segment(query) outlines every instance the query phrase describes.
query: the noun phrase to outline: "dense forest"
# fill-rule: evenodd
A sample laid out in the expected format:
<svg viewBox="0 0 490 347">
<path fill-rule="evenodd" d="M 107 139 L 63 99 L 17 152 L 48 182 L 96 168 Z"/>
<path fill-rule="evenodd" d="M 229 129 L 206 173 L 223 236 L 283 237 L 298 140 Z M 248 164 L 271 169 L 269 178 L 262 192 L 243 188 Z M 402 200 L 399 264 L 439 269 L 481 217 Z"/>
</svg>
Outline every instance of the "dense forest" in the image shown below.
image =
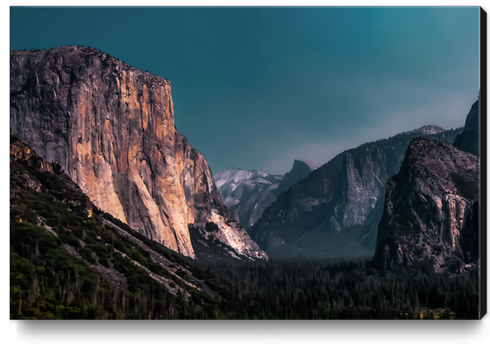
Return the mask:
<svg viewBox="0 0 490 347">
<path fill-rule="evenodd" d="M 125 224 L 96 208 L 72 181 L 48 168 L 42 159 L 28 151 L 28 160 L 11 160 L 10 173 L 10 319 L 478 319 L 478 269 L 461 274 L 436 274 L 429 263 L 421 263 L 409 268 L 396 268 L 389 272 L 375 270 L 369 261 L 344 262 L 331 260 L 319 261 L 273 261 L 205 263 L 188 259 L 133 231 Z M 17 139 L 12 138 L 11 143 L 18 144 Z"/>
<path fill-rule="evenodd" d="M 325 264 L 319 261 L 273 261 L 237 266 L 217 265 L 213 267 L 213 273 L 240 285 L 241 290 L 237 295 L 240 300 L 235 306 L 224 306 L 225 310 L 238 310 L 237 317 L 241 318 L 278 319 L 478 319 L 478 271 L 474 270 L 467 273 L 456 275 L 447 273 L 437 274 L 428 262 L 418 264 L 410 268 L 397 268 L 389 272 L 374 270 L 370 261 L 348 262 L 333 262 L 327 259 Z"/>
</svg>

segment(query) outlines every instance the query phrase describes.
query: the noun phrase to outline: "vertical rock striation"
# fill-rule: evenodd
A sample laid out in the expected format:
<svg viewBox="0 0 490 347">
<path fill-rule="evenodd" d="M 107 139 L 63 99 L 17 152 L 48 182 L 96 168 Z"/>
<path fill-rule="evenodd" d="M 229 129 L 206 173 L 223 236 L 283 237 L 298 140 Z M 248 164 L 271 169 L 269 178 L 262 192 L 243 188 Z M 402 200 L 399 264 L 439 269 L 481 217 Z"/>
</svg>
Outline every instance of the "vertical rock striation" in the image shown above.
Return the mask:
<svg viewBox="0 0 490 347">
<path fill-rule="evenodd" d="M 398 265 L 405 266 L 428 259 L 437 272 L 448 271 L 457 273 L 463 271 L 468 264 L 476 263 L 478 256 L 478 230 L 479 158 L 471 154 L 460 150 L 447 143 L 441 143 L 417 137 L 411 142 L 399 173 L 388 179 L 383 215 L 379 226 L 376 250 L 374 259 L 380 268 L 387 269 Z"/>
<path fill-rule="evenodd" d="M 130 66 L 98 50 L 77 46 L 66 46 L 50 50 L 11 52 L 10 71 L 10 131 L 50 162 L 59 162 L 71 178 L 98 207 L 130 225 L 134 229 L 169 248 L 189 257 L 196 258 L 188 227 L 203 227 L 209 221 L 219 219 L 225 224 L 230 216 L 217 191 L 211 171 L 206 161 L 175 128 L 170 81 Z M 244 257 L 261 258 L 266 256 L 248 236 L 243 228 L 239 225 L 225 231 L 241 239 L 240 252 Z M 225 232 L 219 229 L 215 233 Z"/>
<path fill-rule="evenodd" d="M 412 131 L 399 134 L 390 138 L 364 144 L 341 153 L 280 195 L 274 203 L 265 210 L 261 218 L 248 230 L 252 238 L 267 252 L 277 257 L 288 256 L 295 253 L 299 256 L 331 256 L 333 249 L 336 256 L 354 258 L 360 256 L 372 256 L 376 243 L 377 227 L 381 218 L 384 203 L 385 185 L 389 177 L 399 171 L 406 149 L 413 138 L 420 136 L 452 142 L 461 129 L 447 131 L 437 126 L 429 125 Z"/>
</svg>

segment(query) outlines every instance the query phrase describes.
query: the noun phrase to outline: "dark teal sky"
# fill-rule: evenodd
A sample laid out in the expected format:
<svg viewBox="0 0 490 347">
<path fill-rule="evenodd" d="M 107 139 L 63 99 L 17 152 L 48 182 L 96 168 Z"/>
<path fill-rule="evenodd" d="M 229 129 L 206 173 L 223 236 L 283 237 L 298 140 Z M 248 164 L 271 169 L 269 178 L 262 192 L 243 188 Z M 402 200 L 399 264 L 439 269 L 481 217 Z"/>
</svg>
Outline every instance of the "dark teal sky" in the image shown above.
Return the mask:
<svg viewBox="0 0 490 347">
<path fill-rule="evenodd" d="M 447 128 L 462 126 L 472 103 L 476 100 L 479 88 L 479 8 L 164 8 L 28 8 L 10 7 L 10 49 L 50 48 L 65 45 L 83 45 L 97 48 L 129 64 L 169 79 L 172 84 L 176 126 L 206 158 L 214 173 L 232 166 L 248 169 L 262 169 L 275 175 L 290 170 L 294 159 L 308 159 L 323 163 L 346 148 L 432 123 Z"/>
</svg>

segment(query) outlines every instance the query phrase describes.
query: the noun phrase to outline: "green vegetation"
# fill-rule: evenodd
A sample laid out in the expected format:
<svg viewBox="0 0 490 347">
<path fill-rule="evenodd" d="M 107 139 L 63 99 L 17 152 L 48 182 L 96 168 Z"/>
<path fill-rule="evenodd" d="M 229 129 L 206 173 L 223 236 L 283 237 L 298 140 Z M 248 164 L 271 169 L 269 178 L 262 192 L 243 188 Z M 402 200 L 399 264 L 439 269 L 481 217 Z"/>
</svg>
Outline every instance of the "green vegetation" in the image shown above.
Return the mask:
<svg viewBox="0 0 490 347">
<path fill-rule="evenodd" d="M 460 275 L 436 274 L 429 264 L 420 264 L 408 269 L 398 268 L 391 272 L 375 271 L 368 262 L 292 261 L 223 262 L 215 265 L 190 260 L 139 234 L 120 221 L 92 206 L 87 197 L 65 176 L 38 170 L 40 158 L 34 156 L 27 162 L 11 161 L 10 172 L 10 319 L 353 319 L 475 319 L 478 313 L 478 273 L 476 269 Z M 170 271 L 153 261 L 148 252 L 102 223 L 103 219 L 109 220 L 132 235 L 173 264 Z M 185 283 L 191 276 L 196 284 L 202 282 L 212 291 L 217 294 L 215 298 Z M 170 281 L 170 288 L 160 284 L 133 260 L 152 272 Z M 96 269 L 104 269 L 118 274 L 124 281 L 109 280 Z M 189 295 L 179 292 L 174 295 L 171 290 L 184 289 Z"/>
<path fill-rule="evenodd" d="M 244 318 L 271 319 L 452 319 L 476 319 L 478 312 L 478 273 L 476 269 L 460 275 L 444 274 L 436 274 L 430 264 L 424 262 L 407 269 L 402 267 L 389 272 L 374 270 L 369 261 L 359 262 L 328 262 L 312 261 L 308 262 L 302 261 L 273 261 L 235 266 L 222 265 L 213 267 L 213 272 L 242 286 L 235 305 L 228 309 L 237 309 L 236 316 Z"/>
<path fill-rule="evenodd" d="M 80 194 L 79 188 L 66 178 L 48 172 L 35 169 L 38 158 L 34 156 L 27 162 L 11 162 L 11 192 L 10 229 L 11 249 L 10 288 L 11 319 L 154 319 L 205 318 L 216 315 L 216 300 L 188 285 L 160 265 L 154 262 L 146 251 L 102 224 L 101 219 L 105 214 L 93 207 L 93 217 L 88 217 L 87 210 L 91 205 L 87 198 Z M 142 268 L 133 264 L 132 259 L 154 273 L 169 279 L 191 294 L 187 302 L 182 293 L 173 295 Z M 127 288 L 108 281 L 89 265 L 114 269 L 126 278 Z M 156 251 L 176 263 L 186 263 L 159 244 Z M 29 187 L 28 180 L 41 183 L 39 192 Z M 70 246 L 82 257 L 83 261 L 71 254 L 62 244 Z M 42 225 L 49 226 L 57 236 L 51 233 Z M 189 265 L 197 273 L 205 273 Z M 132 236 L 138 234 L 131 230 Z M 155 244 L 146 239 L 149 244 Z"/>
<path fill-rule="evenodd" d="M 29 223 L 11 221 L 10 282 L 10 293 L 11 319 L 87 319 L 99 317 L 108 318 L 116 318 L 112 309 L 113 297 L 117 294 L 114 287 L 102 279 L 101 275 L 93 271 L 81 261 L 72 256 L 62 247 L 59 239 L 45 231 L 44 228 L 35 226 Z"/>
</svg>

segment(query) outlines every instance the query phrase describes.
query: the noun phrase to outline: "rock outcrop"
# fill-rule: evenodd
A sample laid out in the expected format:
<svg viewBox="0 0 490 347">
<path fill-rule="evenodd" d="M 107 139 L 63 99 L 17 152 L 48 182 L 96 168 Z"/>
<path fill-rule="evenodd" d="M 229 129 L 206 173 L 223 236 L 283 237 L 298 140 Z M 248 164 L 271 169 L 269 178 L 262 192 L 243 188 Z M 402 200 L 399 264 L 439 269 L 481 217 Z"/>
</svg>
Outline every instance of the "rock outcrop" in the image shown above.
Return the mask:
<svg viewBox="0 0 490 347">
<path fill-rule="evenodd" d="M 264 211 L 261 219 L 248 230 L 251 237 L 268 253 L 277 257 L 288 256 L 295 253 L 299 256 L 317 256 L 321 250 L 323 256 L 329 256 L 328 251 L 335 250 L 335 256 L 353 258 L 360 256 L 372 256 L 376 243 L 377 227 L 381 218 L 384 202 L 385 186 L 389 176 L 396 174 L 399 170 L 406 150 L 411 140 L 416 137 L 421 136 L 452 142 L 462 129 L 445 131 L 441 128 L 431 125 L 385 139 L 365 144 L 343 152 L 280 195 L 274 203 Z"/>
<path fill-rule="evenodd" d="M 418 138 L 411 142 L 399 173 L 387 180 L 386 197 L 382 219 L 379 225 L 376 251 L 374 259 L 380 268 L 389 269 L 396 265 L 407 266 L 423 260 L 429 260 L 437 272 L 448 271 L 459 273 L 478 260 L 478 212 L 479 190 L 479 158 L 456 148 L 450 144 Z"/>
<path fill-rule="evenodd" d="M 59 162 L 68 175 L 97 206 L 124 222 L 147 237 L 191 258 L 196 258 L 188 227 L 198 228 L 218 219 L 224 226 L 230 218 L 229 212 L 218 194 L 211 171 L 206 161 L 175 128 L 170 81 L 140 70 L 95 49 L 77 46 L 66 46 L 50 50 L 11 52 L 10 71 L 10 132 L 29 145 L 49 162 Z M 219 239 L 241 239 L 240 252 L 244 257 L 261 258 L 267 257 L 250 238 L 240 224 L 217 232 L 227 234 Z"/>
<path fill-rule="evenodd" d="M 454 142 L 454 146 L 459 149 L 470 153 L 474 155 L 479 156 L 479 141 L 480 137 L 479 114 L 479 101 L 477 100 L 472 106 L 467 116 L 464 128 L 462 134 L 458 135 Z"/>
</svg>

